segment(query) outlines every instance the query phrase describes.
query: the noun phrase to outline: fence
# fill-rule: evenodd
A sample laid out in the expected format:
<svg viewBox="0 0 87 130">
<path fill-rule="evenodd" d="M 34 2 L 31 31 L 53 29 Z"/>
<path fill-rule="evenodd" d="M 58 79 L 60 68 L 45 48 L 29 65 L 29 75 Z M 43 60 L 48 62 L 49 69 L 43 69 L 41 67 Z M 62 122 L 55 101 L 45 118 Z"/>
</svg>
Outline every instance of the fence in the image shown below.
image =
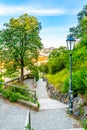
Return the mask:
<svg viewBox="0 0 87 130">
<path fill-rule="evenodd" d="M 9 87 L 8 86 L 12 88 L 13 90 L 13 92 L 17 92 L 18 89 L 22 90 L 24 93 L 26 90 L 27 94 L 27 97 L 30 92 L 30 95 L 31 93 L 33 98 L 34 98 L 36 104 L 37 97 L 36 96 L 36 90 L 33 90 L 28 88 L 24 88 L 14 85 L 10 84 L 6 82 L 7 83 L 3 82 L 0 82 L 0 84 L 3 84 L 5 89 Z M 29 92 L 29 93 L 28 93 L 28 92 Z"/>
<path fill-rule="evenodd" d="M 6 82 L 7 85 L 7 83 L 20 82 L 21 81 L 21 77 L 17 77 L 19 78 L 15 78 Z M 32 74 L 25 74 L 27 75 L 23 75 L 23 78 L 24 80 L 29 78 L 29 79 L 33 78 L 34 80 L 34 75 Z"/>
</svg>

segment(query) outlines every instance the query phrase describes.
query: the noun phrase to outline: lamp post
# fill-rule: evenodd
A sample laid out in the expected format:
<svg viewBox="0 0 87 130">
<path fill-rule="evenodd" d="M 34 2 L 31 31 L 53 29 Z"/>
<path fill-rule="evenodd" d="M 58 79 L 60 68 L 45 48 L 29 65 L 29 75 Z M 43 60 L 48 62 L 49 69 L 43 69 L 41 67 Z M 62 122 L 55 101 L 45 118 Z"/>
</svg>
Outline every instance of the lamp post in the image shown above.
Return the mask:
<svg viewBox="0 0 87 130">
<path fill-rule="evenodd" d="M 67 40 L 66 41 L 68 49 L 70 53 L 69 52 L 70 64 L 70 80 L 69 93 L 69 114 L 72 114 L 73 112 L 73 94 L 72 81 L 72 51 L 74 47 L 75 41 L 75 40 L 71 34 L 67 36 Z"/>
</svg>

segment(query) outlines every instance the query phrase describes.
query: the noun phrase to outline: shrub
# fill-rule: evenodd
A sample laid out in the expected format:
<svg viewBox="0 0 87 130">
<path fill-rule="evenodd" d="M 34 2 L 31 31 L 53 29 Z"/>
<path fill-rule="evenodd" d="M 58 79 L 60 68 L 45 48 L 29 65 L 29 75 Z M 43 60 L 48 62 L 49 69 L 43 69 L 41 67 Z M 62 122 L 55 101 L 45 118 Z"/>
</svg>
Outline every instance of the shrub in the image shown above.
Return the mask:
<svg viewBox="0 0 87 130">
<path fill-rule="evenodd" d="M 40 108 L 40 103 L 37 101 L 36 103 L 39 108 Z"/>
<path fill-rule="evenodd" d="M 10 95 L 10 91 L 8 90 L 4 90 L 2 91 L 2 95 L 4 98 L 8 98 Z"/>
<path fill-rule="evenodd" d="M 86 129 L 84 130 L 87 130 L 87 119 L 83 119 L 81 122 L 82 126 Z"/>
<path fill-rule="evenodd" d="M 11 92 L 10 99 L 11 102 L 15 102 L 16 101 L 21 97 L 20 93 L 17 93 Z"/>
<path fill-rule="evenodd" d="M 27 96 L 29 93 L 29 91 L 23 88 L 19 87 L 15 87 L 14 90 L 15 88 L 15 92 L 18 92 L 22 94 L 23 95 Z"/>
<path fill-rule="evenodd" d="M 22 94 L 20 98 L 23 100 L 25 100 L 29 101 L 29 97 L 27 97 L 23 95 Z"/>
<path fill-rule="evenodd" d="M 39 79 L 39 73 L 37 69 L 35 72 L 35 76 L 34 74 L 35 78 L 35 80 L 38 81 Z"/>
<path fill-rule="evenodd" d="M 48 72 L 48 68 L 49 68 L 48 64 L 41 64 L 39 67 L 39 71 L 43 73 L 47 73 Z"/>
<path fill-rule="evenodd" d="M 87 76 L 87 70 L 81 69 L 83 70 L 77 71 L 74 73 L 73 72 L 72 79 L 72 83 L 74 95 L 75 96 L 79 94 L 83 94 L 82 95 L 86 93 L 87 89 L 87 78 L 86 80 Z M 64 92 L 68 92 L 69 89 L 68 85 L 69 87 L 69 76 L 65 81 L 63 87 Z"/>
<path fill-rule="evenodd" d="M 5 81 L 1 78 L 0 79 L 0 92 L 2 92 L 3 87 L 3 83 L 1 83 Z"/>
</svg>

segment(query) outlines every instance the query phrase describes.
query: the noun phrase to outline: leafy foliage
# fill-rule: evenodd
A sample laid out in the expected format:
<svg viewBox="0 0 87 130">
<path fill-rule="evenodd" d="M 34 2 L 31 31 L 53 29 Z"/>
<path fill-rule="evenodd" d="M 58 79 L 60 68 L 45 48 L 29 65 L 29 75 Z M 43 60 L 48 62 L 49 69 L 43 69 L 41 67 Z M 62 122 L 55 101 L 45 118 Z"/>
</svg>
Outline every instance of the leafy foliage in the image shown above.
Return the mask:
<svg viewBox="0 0 87 130">
<path fill-rule="evenodd" d="M 4 85 L 1 83 L 5 81 L 1 78 L 0 79 L 0 92 L 2 92 Z"/>
<path fill-rule="evenodd" d="M 2 88 L 2 91 L 0 91 L 0 94 L 1 92 L 3 97 L 8 99 L 12 102 L 14 102 L 18 100 L 19 99 L 30 101 L 36 103 L 37 102 L 33 95 L 30 91 L 28 91 L 30 90 L 25 87 L 23 86 L 25 85 L 21 85 L 21 87 L 19 87 L 15 85 L 16 86 L 9 86 L 6 88 Z"/>
<path fill-rule="evenodd" d="M 31 67 L 38 57 L 38 49 L 41 49 L 42 46 L 41 41 L 39 34 L 40 30 L 41 30 L 41 26 L 37 19 L 35 17 L 31 16 L 27 15 L 29 14 L 26 14 L 22 15 L 18 18 L 11 18 L 9 22 L 10 23 L 3 24 L 5 25 L 5 29 L 0 31 L 0 48 L 2 51 L 1 50 L 3 61 L 4 61 L 6 70 L 8 70 L 13 73 L 18 70 L 21 69 L 21 79 L 23 79 L 24 68 L 25 66 L 31 69 Z"/>
<path fill-rule="evenodd" d="M 43 73 L 48 73 L 48 68 L 49 68 L 48 64 L 41 64 L 39 67 L 39 71 Z"/>
<path fill-rule="evenodd" d="M 87 130 L 87 119 L 84 119 L 84 121 L 83 119 L 81 123 L 82 125 L 85 129 L 86 130 Z"/>
<path fill-rule="evenodd" d="M 84 95 L 87 97 L 87 4 L 78 14 L 78 25 L 75 27 L 70 29 L 70 31 L 75 37 L 79 38 L 79 42 L 75 45 L 74 51 L 72 53 L 72 84 L 74 95 L 75 96 L 79 94 Z M 49 64 L 49 73 L 52 73 L 49 75 L 47 75 L 47 77 L 50 83 L 52 83 L 55 87 L 64 92 L 68 92 L 69 88 L 70 77 L 69 74 L 70 68 L 69 54 L 67 52 L 66 48 L 62 48 L 61 50 L 60 48 L 55 50 L 54 50 L 49 57 L 48 66 Z M 61 77 L 61 73 L 65 70 L 67 70 L 66 74 L 63 74 Z M 59 87 L 59 83 L 60 85 L 62 87 Z M 61 51 L 62 50 L 64 51 Z M 61 88 L 63 89 L 60 89 Z"/>
<path fill-rule="evenodd" d="M 77 17 L 78 19 L 78 25 L 75 27 L 70 28 L 70 33 L 74 34 L 73 35 L 81 40 L 80 44 L 83 46 L 84 44 L 87 48 L 87 6 L 86 4 L 80 12 L 79 12 L 77 16 L 79 17 Z"/>
<path fill-rule="evenodd" d="M 63 87 L 62 87 L 66 78 L 68 75 L 68 70 L 66 69 L 64 69 L 59 72 L 55 74 L 47 74 L 46 76 L 48 79 L 49 83 L 53 84 L 56 88 L 57 89 L 60 91 L 63 91 Z"/>
<path fill-rule="evenodd" d="M 59 71 L 60 71 L 65 68 L 67 60 L 67 51 L 65 47 L 61 47 L 57 49 L 52 51 L 50 55 L 49 56 L 48 67 L 49 65 L 48 71 L 50 74 L 54 74 L 58 72 Z"/>
<path fill-rule="evenodd" d="M 34 70 L 34 76 L 36 81 L 40 80 L 39 79 L 39 73 L 38 68 L 37 66 Z"/>
<path fill-rule="evenodd" d="M 85 70 L 77 71 L 74 73 L 73 72 L 72 79 L 73 79 L 72 82 L 73 89 L 74 95 L 75 96 L 79 94 L 83 94 L 81 95 L 85 94 L 85 93 L 87 89 L 87 70 L 83 69 Z M 64 88 L 64 92 L 68 92 L 69 88 L 69 78 L 67 78 L 64 83 L 63 90 Z"/>
</svg>

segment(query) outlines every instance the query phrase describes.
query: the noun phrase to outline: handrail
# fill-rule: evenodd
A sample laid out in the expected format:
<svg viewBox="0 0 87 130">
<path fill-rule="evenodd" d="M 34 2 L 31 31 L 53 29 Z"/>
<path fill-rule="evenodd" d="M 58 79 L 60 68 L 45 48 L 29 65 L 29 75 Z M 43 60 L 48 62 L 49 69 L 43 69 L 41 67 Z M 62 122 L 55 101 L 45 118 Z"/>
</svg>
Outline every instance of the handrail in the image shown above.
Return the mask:
<svg viewBox="0 0 87 130">
<path fill-rule="evenodd" d="M 36 90 L 31 89 L 27 88 L 22 88 L 18 86 L 10 84 L 8 84 L 5 82 L 0 82 L 0 84 L 2 84 L 6 86 L 4 87 L 9 86 L 14 87 L 13 91 L 14 90 L 15 93 L 15 88 L 18 88 L 26 90 L 33 92 L 34 92 L 33 98 L 34 96 L 35 100 L 35 104 L 37 99 L 36 96 Z"/>
<path fill-rule="evenodd" d="M 21 77 L 17 77 L 19 78 L 15 78 L 6 82 L 7 83 L 13 82 L 17 80 L 19 83 L 21 81 Z M 25 74 L 27 75 L 23 75 L 24 80 L 25 79 L 30 78 L 34 78 L 33 74 Z"/>
<path fill-rule="evenodd" d="M 29 113 L 29 126 L 30 130 L 31 130 L 31 110 Z"/>
</svg>

